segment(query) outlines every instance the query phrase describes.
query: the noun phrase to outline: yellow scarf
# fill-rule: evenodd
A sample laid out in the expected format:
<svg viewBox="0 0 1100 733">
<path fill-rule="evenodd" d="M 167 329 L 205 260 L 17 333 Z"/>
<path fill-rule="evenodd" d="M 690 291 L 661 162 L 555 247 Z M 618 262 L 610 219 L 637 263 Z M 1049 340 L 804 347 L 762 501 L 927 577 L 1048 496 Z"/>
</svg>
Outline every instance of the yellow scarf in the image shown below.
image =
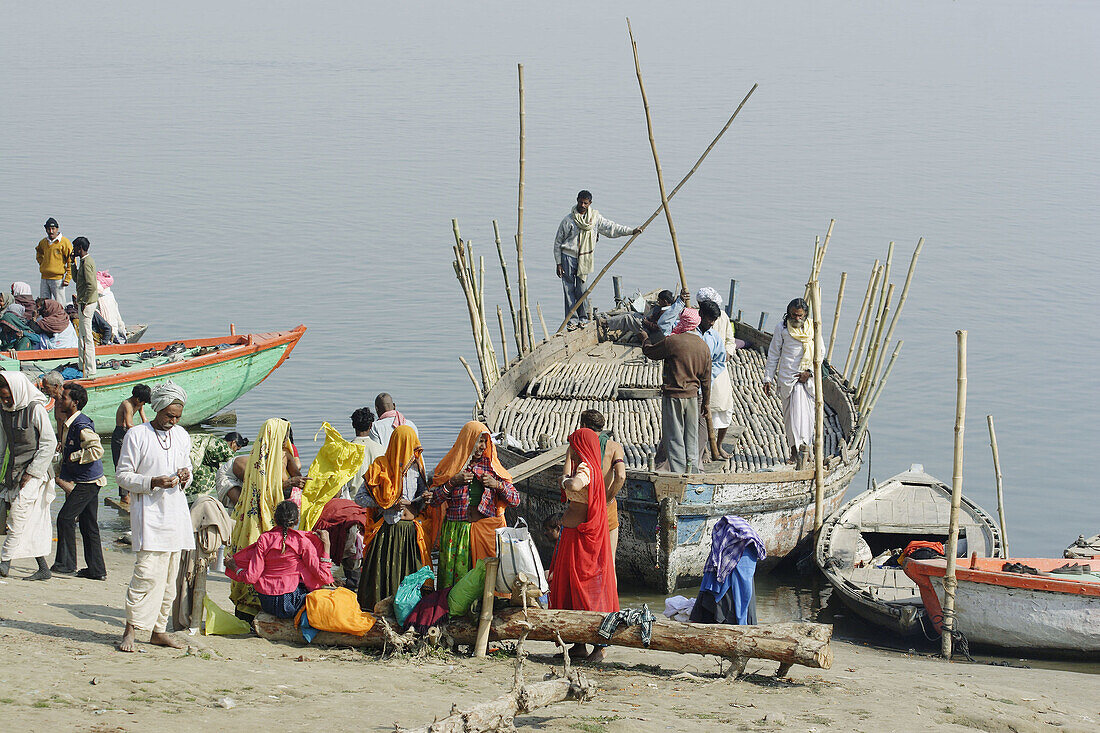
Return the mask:
<svg viewBox="0 0 1100 733">
<path fill-rule="evenodd" d="M 351 443 L 345 439 L 328 423 L 324 421 L 322 428 L 326 434 L 326 441 L 307 471 L 308 478 L 303 489 L 299 527 L 300 531 L 311 531 L 318 520 L 325 506 L 356 473 L 362 464 L 365 450 L 363 445 Z"/>
<path fill-rule="evenodd" d="M 803 344 L 803 351 L 799 366 L 799 372 L 812 369 L 813 365 L 814 335 L 814 331 L 812 321 L 808 317 L 805 318 L 801 327 L 796 328 L 787 323 L 786 327 L 789 335 Z"/>
<path fill-rule="evenodd" d="M 577 210 L 573 207 L 573 219 L 580 230 L 578 241 L 578 263 L 577 274 L 583 276 L 591 273 L 594 268 L 594 251 L 596 242 L 598 238 L 598 230 L 597 225 L 600 219 L 599 212 L 590 205 L 586 215 L 582 217 Z"/>
</svg>

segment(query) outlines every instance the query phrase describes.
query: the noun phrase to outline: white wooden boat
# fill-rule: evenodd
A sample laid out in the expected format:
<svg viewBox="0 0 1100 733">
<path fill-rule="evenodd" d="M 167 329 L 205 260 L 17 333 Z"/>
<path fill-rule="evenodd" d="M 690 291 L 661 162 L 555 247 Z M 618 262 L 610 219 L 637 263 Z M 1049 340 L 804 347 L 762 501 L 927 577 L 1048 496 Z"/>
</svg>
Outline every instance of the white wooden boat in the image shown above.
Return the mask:
<svg viewBox="0 0 1100 733">
<path fill-rule="evenodd" d="M 1072 559 L 1085 559 L 1100 558 L 1100 535 L 1096 535 L 1087 538 L 1082 535 L 1064 551 L 1064 557 Z"/>
<path fill-rule="evenodd" d="M 981 559 L 961 560 L 956 570 L 957 588 L 955 600 L 956 628 L 970 644 L 1028 654 L 1100 658 L 1100 572 L 1077 575 L 1051 574 L 1051 570 L 1067 564 L 1066 558 Z M 911 560 L 905 562 L 905 573 L 918 584 L 929 616 L 938 631 L 942 615 L 944 560 Z M 1035 569 L 1041 574 L 1022 574 L 1002 570 L 1006 563 L 1019 563 Z M 1100 571 L 1100 562 L 1089 563 L 1091 570 Z"/>
<path fill-rule="evenodd" d="M 844 604 L 862 618 L 904 635 L 919 634 L 926 614 L 917 585 L 896 565 L 883 565 L 892 550 L 905 549 L 910 541 L 921 540 L 946 543 L 951 501 L 951 488 L 924 472 L 921 465 L 915 464 L 907 471 L 896 475 L 855 497 L 825 520 L 815 547 L 815 562 Z M 1001 557 L 1002 544 L 999 530 L 992 517 L 964 496 L 960 508 L 960 534 L 966 534 L 966 548 L 960 547 L 960 554 L 976 553 L 980 557 Z M 924 624 L 929 633 L 932 625 Z"/>
</svg>

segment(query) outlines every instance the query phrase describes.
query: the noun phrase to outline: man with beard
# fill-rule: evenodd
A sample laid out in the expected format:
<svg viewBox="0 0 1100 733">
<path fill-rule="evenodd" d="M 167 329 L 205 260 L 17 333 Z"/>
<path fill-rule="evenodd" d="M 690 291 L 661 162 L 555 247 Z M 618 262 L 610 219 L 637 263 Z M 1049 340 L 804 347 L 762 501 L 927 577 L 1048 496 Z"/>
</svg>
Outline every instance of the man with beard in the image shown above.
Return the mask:
<svg viewBox="0 0 1100 733">
<path fill-rule="evenodd" d="M 809 306 L 803 298 L 796 298 L 788 304 L 782 325 L 773 336 L 768 352 L 765 373 L 764 392 L 770 396 L 773 389 L 773 382 L 777 382 L 782 405 L 786 438 L 790 451 L 787 463 L 795 464 L 800 447 L 812 445 L 814 434 L 815 399 L 812 368 L 814 333 L 813 325 L 808 316 Z"/>
</svg>

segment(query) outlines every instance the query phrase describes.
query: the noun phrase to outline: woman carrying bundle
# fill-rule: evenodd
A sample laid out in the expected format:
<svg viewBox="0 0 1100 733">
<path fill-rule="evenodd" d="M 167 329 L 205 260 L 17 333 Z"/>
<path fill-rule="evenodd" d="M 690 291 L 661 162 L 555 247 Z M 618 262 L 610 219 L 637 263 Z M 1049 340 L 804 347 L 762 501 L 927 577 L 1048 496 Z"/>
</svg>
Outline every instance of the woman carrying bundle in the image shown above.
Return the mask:
<svg viewBox="0 0 1100 733">
<path fill-rule="evenodd" d="M 364 485 L 356 496 L 356 503 L 376 510 L 377 518 L 365 529 L 362 573 L 358 588 L 358 598 L 361 609 L 371 612 L 378 601 L 394 594 L 403 578 L 430 563 L 426 536 L 416 517 L 414 503 L 427 487 L 421 446 L 415 430 L 406 424 L 393 430 L 385 454 L 374 460 L 364 473 Z"/>
<path fill-rule="evenodd" d="M 481 422 L 471 421 L 464 425 L 454 445 L 436 468 L 433 477 L 430 504 L 436 506 L 447 503 L 446 515 L 441 528 L 439 552 L 439 588 L 451 587 L 467 573 L 479 559 L 496 556 L 495 529 L 505 526 L 503 515 L 507 506 L 518 506 L 520 498 L 512 483 L 512 475 L 500 464 L 489 430 Z"/>
<path fill-rule="evenodd" d="M 226 575 L 237 582 L 248 584 L 255 588 L 261 610 L 281 619 L 293 618 L 302 607 L 309 592 L 335 583 L 331 571 L 327 533 L 302 532 L 294 529 L 299 519 L 299 509 L 292 501 L 282 501 L 276 507 L 273 514 L 274 526 L 260 535 L 255 543 L 233 555 L 226 563 Z"/>
<path fill-rule="evenodd" d="M 269 419 L 263 423 L 248 459 L 244 474 L 240 496 L 232 513 L 235 522 L 229 553 L 234 554 L 254 544 L 262 534 L 274 526 L 274 511 L 277 505 L 286 499 L 295 488 L 300 489 L 306 480 L 301 475 L 290 431 L 290 423 L 281 419 Z M 240 618 L 250 620 L 260 611 L 260 603 L 252 584 L 238 580 L 231 585 L 230 598 L 235 605 L 235 613 Z"/>
</svg>

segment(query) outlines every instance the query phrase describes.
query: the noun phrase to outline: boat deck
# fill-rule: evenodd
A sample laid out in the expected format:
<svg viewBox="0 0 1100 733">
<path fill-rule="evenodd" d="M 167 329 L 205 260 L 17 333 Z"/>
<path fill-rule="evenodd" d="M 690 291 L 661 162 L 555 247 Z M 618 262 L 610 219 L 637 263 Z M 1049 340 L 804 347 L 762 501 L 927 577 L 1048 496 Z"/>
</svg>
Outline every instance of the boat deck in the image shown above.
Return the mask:
<svg viewBox="0 0 1100 733">
<path fill-rule="evenodd" d="M 624 446 L 628 468 L 646 469 L 661 437 L 660 399 L 661 364 L 643 356 L 639 347 L 604 341 L 553 363 L 531 380 L 497 415 L 491 430 L 506 433 L 525 453 L 565 444 L 570 433 L 578 426 L 580 413 L 587 409 L 599 409 L 607 419 L 607 428 Z M 763 392 L 765 356 L 758 348 L 749 347 L 737 350 L 728 363 L 734 394 L 734 420 L 724 449 L 734 456 L 721 470 L 732 472 L 754 472 L 782 466 L 787 455 L 779 396 L 768 397 Z M 840 421 L 833 409 L 825 404 L 825 455 L 837 455 L 842 435 Z M 737 426 L 744 428 L 739 438 Z"/>
</svg>

